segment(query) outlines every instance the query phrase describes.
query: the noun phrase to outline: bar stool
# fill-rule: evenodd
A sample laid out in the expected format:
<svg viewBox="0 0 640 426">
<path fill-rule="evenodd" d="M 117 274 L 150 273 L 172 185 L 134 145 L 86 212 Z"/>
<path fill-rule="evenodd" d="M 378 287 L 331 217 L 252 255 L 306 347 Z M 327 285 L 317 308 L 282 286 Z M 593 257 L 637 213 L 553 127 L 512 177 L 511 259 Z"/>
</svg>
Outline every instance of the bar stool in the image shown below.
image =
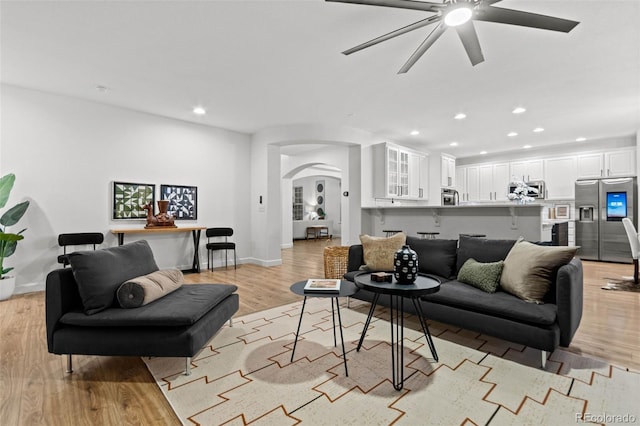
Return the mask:
<svg viewBox="0 0 640 426">
<path fill-rule="evenodd" d="M 436 239 L 436 236 L 440 234 L 439 232 L 432 232 L 420 231 L 416 233 L 423 239 Z"/>
<path fill-rule="evenodd" d="M 402 230 L 383 230 L 384 233 L 386 233 L 386 237 L 389 237 L 398 233 L 402 232 Z"/>
</svg>

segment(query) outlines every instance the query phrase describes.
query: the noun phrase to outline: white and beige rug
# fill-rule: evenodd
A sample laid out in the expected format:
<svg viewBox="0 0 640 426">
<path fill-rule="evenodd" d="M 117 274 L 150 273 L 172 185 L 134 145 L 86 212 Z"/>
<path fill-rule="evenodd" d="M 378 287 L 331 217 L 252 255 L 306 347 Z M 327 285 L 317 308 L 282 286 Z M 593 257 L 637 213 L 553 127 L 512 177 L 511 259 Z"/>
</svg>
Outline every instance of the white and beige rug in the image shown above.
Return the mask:
<svg viewBox="0 0 640 426">
<path fill-rule="evenodd" d="M 349 377 L 345 375 L 339 336 L 337 348 L 333 346 L 330 299 L 310 298 L 307 303 L 294 361 L 289 362 L 302 303 L 296 303 L 234 319 L 232 327 L 225 326 L 192 361 L 192 376 L 183 375 L 184 358 L 157 358 L 144 360 L 168 401 L 184 424 L 219 425 L 292 425 L 300 423 L 311 425 L 539 425 L 640 423 L 640 373 L 558 349 L 550 357 L 545 371 L 534 367 L 540 363 L 540 351 L 463 330 L 453 329 L 434 322 L 430 327 L 441 362 L 434 361 L 415 317 L 408 315 L 405 321 L 405 382 L 403 391 L 395 391 L 391 382 L 390 330 L 387 310 L 379 307 L 360 352 L 354 351 L 370 304 L 355 300 L 348 309 L 344 299 L 341 304 Z"/>
</svg>

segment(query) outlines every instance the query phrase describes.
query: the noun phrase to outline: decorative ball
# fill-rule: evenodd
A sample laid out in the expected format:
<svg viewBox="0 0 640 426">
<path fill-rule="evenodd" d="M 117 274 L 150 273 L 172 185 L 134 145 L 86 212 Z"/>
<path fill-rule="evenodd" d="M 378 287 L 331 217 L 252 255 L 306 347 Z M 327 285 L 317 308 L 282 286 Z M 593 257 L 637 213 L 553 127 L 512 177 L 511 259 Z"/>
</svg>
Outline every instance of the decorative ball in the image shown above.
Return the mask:
<svg viewBox="0 0 640 426">
<path fill-rule="evenodd" d="M 407 245 L 404 245 L 401 249 L 395 252 L 394 257 L 394 276 L 398 284 L 413 284 L 415 281 L 418 274 L 418 257 L 416 252 Z"/>
</svg>

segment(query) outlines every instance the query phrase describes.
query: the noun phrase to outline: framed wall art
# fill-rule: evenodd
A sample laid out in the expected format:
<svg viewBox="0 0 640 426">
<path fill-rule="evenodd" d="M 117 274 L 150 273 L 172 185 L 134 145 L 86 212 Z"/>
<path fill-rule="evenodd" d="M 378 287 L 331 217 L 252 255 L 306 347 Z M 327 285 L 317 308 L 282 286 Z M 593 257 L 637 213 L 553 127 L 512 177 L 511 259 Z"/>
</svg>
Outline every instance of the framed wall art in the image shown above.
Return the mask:
<svg viewBox="0 0 640 426">
<path fill-rule="evenodd" d="M 113 182 L 113 211 L 112 215 L 113 219 L 141 219 L 146 218 L 147 212 L 143 208 L 147 203 L 155 204 L 155 184 L 119 182 Z"/>
<path fill-rule="evenodd" d="M 170 200 L 168 209 L 168 213 L 172 215 L 176 220 L 197 220 L 197 186 L 166 185 L 162 184 L 160 191 L 160 200 Z"/>
<path fill-rule="evenodd" d="M 556 219 L 569 219 L 570 217 L 570 205 L 568 204 L 559 204 L 555 206 L 556 215 Z"/>
</svg>

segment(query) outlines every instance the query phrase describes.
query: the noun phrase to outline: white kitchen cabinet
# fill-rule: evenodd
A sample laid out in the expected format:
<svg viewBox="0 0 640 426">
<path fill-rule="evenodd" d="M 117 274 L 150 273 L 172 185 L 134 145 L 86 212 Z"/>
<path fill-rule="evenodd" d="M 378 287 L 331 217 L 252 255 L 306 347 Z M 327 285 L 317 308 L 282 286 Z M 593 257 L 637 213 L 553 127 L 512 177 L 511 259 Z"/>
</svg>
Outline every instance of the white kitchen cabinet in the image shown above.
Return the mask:
<svg viewBox="0 0 640 426">
<path fill-rule="evenodd" d="M 441 186 L 445 188 L 454 188 L 456 185 L 456 168 L 455 164 L 456 162 L 455 157 L 445 154 L 441 154 Z"/>
<path fill-rule="evenodd" d="M 603 177 L 604 167 L 604 155 L 601 153 L 591 153 L 589 154 L 581 154 L 577 155 L 577 179 L 598 178 Z"/>
<path fill-rule="evenodd" d="M 410 199 L 422 199 L 424 194 L 426 170 L 426 154 L 419 153 L 397 145 L 386 143 L 373 145 L 373 162 L 374 197 L 379 198 Z"/>
<path fill-rule="evenodd" d="M 502 201 L 507 200 L 508 187 L 509 181 L 509 164 L 505 163 L 498 163 L 494 164 L 487 164 L 479 166 L 479 201 Z"/>
<path fill-rule="evenodd" d="M 575 188 L 575 182 L 578 173 L 577 168 L 577 156 L 567 156 L 565 157 L 549 158 L 544 160 L 546 199 L 551 200 L 568 200 L 574 198 Z"/>
<path fill-rule="evenodd" d="M 577 178 L 582 179 L 606 177 L 617 177 L 636 176 L 636 154 L 635 149 L 624 149 L 622 150 L 613 151 L 602 153 L 595 153 L 581 154 L 577 156 Z"/>
<path fill-rule="evenodd" d="M 472 201 L 479 201 L 479 170 L 480 170 L 479 166 L 461 166 L 456 168 L 456 188 L 459 194 L 459 201 L 463 202 Z"/>
<path fill-rule="evenodd" d="M 605 173 L 606 177 L 619 177 L 636 176 L 636 155 L 635 150 L 631 149 L 632 150 L 624 150 L 608 152 L 604 153 Z"/>
<path fill-rule="evenodd" d="M 510 178 L 520 179 L 526 182 L 536 181 L 544 179 L 544 174 L 543 159 L 537 159 L 535 160 L 529 160 L 513 162 L 510 163 Z"/>
</svg>

